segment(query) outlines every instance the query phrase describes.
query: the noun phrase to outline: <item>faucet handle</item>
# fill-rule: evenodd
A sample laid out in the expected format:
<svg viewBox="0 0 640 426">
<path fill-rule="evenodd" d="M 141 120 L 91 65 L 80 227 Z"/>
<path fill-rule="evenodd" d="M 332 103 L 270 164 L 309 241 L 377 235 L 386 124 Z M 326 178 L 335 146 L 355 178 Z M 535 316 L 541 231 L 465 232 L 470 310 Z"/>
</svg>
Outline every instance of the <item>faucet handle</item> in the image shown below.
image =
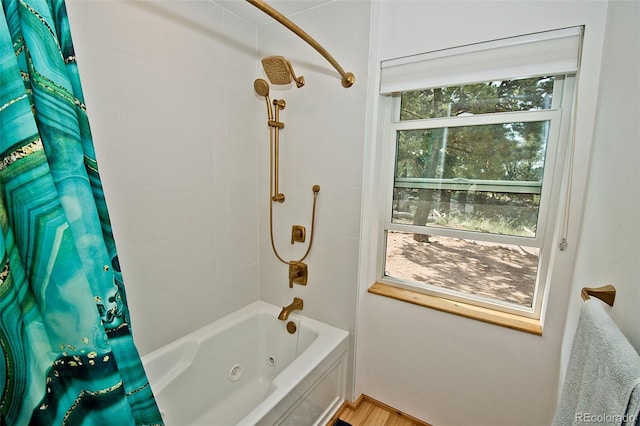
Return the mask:
<svg viewBox="0 0 640 426">
<path fill-rule="evenodd" d="M 294 283 L 302 285 L 306 285 L 307 283 L 308 271 L 306 263 L 295 261 L 289 261 L 289 288 L 293 288 Z"/>
</svg>

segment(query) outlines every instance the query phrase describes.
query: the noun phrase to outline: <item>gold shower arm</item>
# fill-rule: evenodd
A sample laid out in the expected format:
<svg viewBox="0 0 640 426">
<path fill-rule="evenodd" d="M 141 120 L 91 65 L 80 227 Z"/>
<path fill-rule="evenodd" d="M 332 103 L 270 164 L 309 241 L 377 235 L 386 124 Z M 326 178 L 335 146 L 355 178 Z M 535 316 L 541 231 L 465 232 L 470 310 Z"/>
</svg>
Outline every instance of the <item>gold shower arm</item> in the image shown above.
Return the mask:
<svg viewBox="0 0 640 426">
<path fill-rule="evenodd" d="M 262 0 L 245 0 L 279 22 L 297 35 L 306 42 L 325 58 L 338 72 L 342 77 L 342 85 L 346 88 L 351 87 L 355 81 L 355 76 L 350 72 L 346 72 L 324 47 L 323 47 L 314 39 L 298 26 L 272 7 Z"/>
</svg>

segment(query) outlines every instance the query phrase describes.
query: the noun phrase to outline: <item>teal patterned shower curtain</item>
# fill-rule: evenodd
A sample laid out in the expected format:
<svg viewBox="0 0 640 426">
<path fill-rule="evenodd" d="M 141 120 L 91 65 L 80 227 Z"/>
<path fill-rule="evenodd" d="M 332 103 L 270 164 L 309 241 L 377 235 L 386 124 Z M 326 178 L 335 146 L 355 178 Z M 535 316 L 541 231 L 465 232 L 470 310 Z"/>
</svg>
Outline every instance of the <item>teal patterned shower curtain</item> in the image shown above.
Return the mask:
<svg viewBox="0 0 640 426">
<path fill-rule="evenodd" d="M 132 337 L 124 288 L 98 171 L 77 69 L 64 0 L 3 0 L 0 21 L 0 178 L 0 348 L 0 425 L 144 425 L 163 424 Z"/>
</svg>

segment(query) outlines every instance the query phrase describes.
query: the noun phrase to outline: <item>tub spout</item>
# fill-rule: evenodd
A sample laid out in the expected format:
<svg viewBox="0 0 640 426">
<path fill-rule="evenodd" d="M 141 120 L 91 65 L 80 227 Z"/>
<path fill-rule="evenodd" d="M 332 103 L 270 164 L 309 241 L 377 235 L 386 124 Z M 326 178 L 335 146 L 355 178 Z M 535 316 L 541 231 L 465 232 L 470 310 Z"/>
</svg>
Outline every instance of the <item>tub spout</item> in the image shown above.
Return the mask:
<svg viewBox="0 0 640 426">
<path fill-rule="evenodd" d="M 279 320 L 286 321 L 288 318 L 291 312 L 295 310 L 303 310 L 303 300 L 299 298 L 295 297 L 294 296 L 293 302 L 289 305 L 283 308 L 278 317 Z"/>
</svg>

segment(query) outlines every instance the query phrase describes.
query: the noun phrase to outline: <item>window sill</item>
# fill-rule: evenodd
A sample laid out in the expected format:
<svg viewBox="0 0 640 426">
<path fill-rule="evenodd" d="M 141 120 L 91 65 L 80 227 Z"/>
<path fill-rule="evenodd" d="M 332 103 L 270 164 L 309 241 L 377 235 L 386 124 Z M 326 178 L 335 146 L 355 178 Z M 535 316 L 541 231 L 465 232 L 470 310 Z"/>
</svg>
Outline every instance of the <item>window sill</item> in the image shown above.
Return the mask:
<svg viewBox="0 0 640 426">
<path fill-rule="evenodd" d="M 497 325 L 541 336 L 542 334 L 542 326 L 540 320 L 528 318 L 513 314 L 498 311 L 421 293 L 401 288 L 378 282 L 375 282 L 368 290 L 369 293 L 375 294 L 414 304 L 420 306 L 430 308 Z"/>
</svg>

